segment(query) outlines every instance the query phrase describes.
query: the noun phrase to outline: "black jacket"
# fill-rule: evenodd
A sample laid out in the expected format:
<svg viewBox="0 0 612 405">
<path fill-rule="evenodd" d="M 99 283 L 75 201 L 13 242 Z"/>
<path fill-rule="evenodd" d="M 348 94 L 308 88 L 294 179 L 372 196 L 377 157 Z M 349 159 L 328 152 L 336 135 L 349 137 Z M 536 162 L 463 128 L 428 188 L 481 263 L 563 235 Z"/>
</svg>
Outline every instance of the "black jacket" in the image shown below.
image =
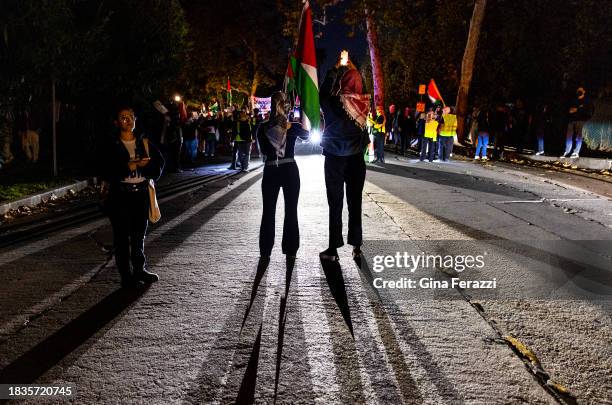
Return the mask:
<svg viewBox="0 0 612 405">
<path fill-rule="evenodd" d="M 131 174 L 128 165 L 130 158 L 129 153 L 117 135 L 103 145 L 98 154 L 98 174 L 100 179 L 109 183 L 113 186 L 118 184 Z M 150 141 L 148 142 L 149 156 L 151 159 L 147 165 L 139 169 L 142 176 L 148 179 L 157 180 L 161 175 L 165 163 L 163 158 L 157 147 Z M 136 155 L 143 157 L 147 156 L 143 141 L 143 137 L 136 137 Z"/>
<path fill-rule="evenodd" d="M 574 113 L 568 113 L 569 121 L 588 121 L 592 116 L 594 112 L 594 107 L 590 100 L 586 97 L 580 99 L 576 97 L 570 104 L 570 108 L 575 108 L 578 110 Z"/>
<path fill-rule="evenodd" d="M 369 139 L 365 130 L 360 128 L 348 115 L 343 108 L 339 96 L 334 95 L 334 89 L 337 89 L 339 81 L 343 72 L 343 69 L 332 68 L 328 73 L 320 89 L 320 101 L 321 107 L 324 113 L 325 123 L 325 127 L 321 143 L 324 155 L 339 156 L 350 156 L 363 153 L 365 146 L 369 143 Z"/>
</svg>

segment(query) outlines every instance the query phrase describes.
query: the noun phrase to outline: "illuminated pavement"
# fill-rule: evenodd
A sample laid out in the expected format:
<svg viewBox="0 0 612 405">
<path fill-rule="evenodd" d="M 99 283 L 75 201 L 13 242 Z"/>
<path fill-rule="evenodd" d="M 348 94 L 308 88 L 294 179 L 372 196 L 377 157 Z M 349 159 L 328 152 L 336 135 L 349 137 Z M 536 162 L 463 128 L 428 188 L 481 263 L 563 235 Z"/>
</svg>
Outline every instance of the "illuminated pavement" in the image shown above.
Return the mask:
<svg viewBox="0 0 612 405">
<path fill-rule="evenodd" d="M 151 270 L 160 274 L 161 280 L 140 296 L 117 291 L 118 275 L 100 248 L 111 239 L 104 221 L 0 254 L 0 381 L 76 384 L 76 403 L 249 403 L 487 403 L 556 403 L 553 397 L 500 336 L 511 334 L 537 354 L 544 370 L 584 402 L 601 403 L 612 400 L 610 299 L 504 299 L 470 301 L 454 290 L 454 300 L 423 299 L 406 292 L 396 299 L 377 294 L 368 281 L 369 272 L 361 269 L 351 260 L 349 247 L 342 248 L 340 266 L 322 266 L 317 254 L 327 246 L 327 215 L 322 156 L 298 156 L 302 182 L 299 207 L 301 246 L 295 266 L 289 272 L 279 247 L 282 230 L 282 197 L 277 212 L 277 241 L 270 266 L 258 269 L 258 236 L 261 211 L 261 170 L 252 171 L 230 185 L 222 183 L 162 204 L 163 220 L 148 233 L 146 249 Z M 547 239 L 612 240 L 612 209 L 609 199 L 534 175 L 458 161 L 447 165 L 388 159 L 386 166 L 369 165 L 364 200 L 364 239 L 398 241 L 509 239 L 522 241 Z M 502 265 L 490 270 L 501 279 L 509 277 Z M 529 270 L 515 277 L 524 280 Z"/>
</svg>

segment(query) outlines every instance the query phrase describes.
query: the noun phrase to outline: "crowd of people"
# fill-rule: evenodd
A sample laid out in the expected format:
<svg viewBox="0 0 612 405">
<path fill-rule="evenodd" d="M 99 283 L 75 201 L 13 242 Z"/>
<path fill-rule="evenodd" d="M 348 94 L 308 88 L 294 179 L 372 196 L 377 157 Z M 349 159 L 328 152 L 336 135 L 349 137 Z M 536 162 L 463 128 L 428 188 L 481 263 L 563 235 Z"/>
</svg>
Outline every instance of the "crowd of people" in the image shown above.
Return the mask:
<svg viewBox="0 0 612 405">
<path fill-rule="evenodd" d="M 527 109 L 524 102 L 520 98 L 514 103 L 499 103 L 493 108 L 485 106 L 475 106 L 466 121 L 466 143 L 475 147 L 473 160 L 503 159 L 507 148 L 511 146 L 519 155 L 527 149 L 532 149 L 536 155 L 544 155 L 546 142 L 561 141 L 564 148 L 561 158 L 579 158 L 581 150 L 584 124 L 593 116 L 594 108 L 583 87 L 578 87 L 575 97 L 561 114 L 554 114 L 551 104 L 545 103 L 531 111 Z M 377 109 L 376 118 L 370 118 L 370 130 L 375 146 L 375 158 L 373 162 L 384 162 L 384 145 L 390 143 L 394 145 L 397 153 L 404 155 L 408 148 L 412 147 L 418 152 L 421 161 L 445 161 L 449 160 L 457 134 L 457 118 L 453 107 L 437 105 L 424 112 L 417 112 L 406 106 L 402 113 L 393 103 L 389 108 L 389 119 L 385 118 L 381 109 Z M 385 132 L 385 122 L 390 122 L 387 126 Z M 489 153 L 490 143 L 493 149 Z M 559 131 L 560 126 L 566 130 Z"/>
<path fill-rule="evenodd" d="M 192 167 L 198 163 L 206 160 L 210 161 L 217 154 L 222 153 L 231 155 L 232 159 L 229 169 L 247 171 L 251 155 L 260 156 L 259 144 L 255 141 L 255 136 L 258 125 L 264 120 L 264 116 L 255 108 L 251 114 L 248 109 L 237 109 L 231 108 L 224 111 L 213 111 L 191 110 L 184 109 L 184 104 L 169 104 L 169 108 L 163 114 L 163 120 L 161 124 L 151 126 L 147 130 L 156 142 L 163 148 L 168 159 L 168 170 L 178 172 L 187 167 Z"/>
</svg>

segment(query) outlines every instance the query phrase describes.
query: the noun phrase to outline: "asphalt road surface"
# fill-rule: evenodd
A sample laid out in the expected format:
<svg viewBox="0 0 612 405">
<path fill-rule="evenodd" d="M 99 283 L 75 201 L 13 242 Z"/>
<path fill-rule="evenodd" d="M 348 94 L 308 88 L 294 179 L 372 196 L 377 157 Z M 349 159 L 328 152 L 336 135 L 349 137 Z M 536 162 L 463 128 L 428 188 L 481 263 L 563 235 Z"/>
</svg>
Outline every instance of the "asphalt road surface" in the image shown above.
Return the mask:
<svg viewBox="0 0 612 405">
<path fill-rule="evenodd" d="M 363 201 L 364 259 L 360 266 L 352 260 L 349 246 L 341 248 L 339 264 L 321 263 L 317 254 L 327 246 L 327 213 L 322 156 L 297 156 L 302 182 L 299 209 L 301 245 L 296 264 L 287 263 L 279 248 L 282 231 L 282 197 L 277 211 L 277 241 L 269 266 L 259 265 L 258 238 L 261 209 L 261 170 L 255 170 L 230 183 L 218 184 L 162 202 L 163 220 L 150 228 L 146 242 L 149 269 L 160 274 L 161 280 L 140 294 L 118 290 L 118 275 L 106 248 L 112 240 L 106 219 L 0 252 L 0 383 L 72 384 L 77 388 L 73 403 L 346 403 L 417 404 L 570 403 L 612 403 L 612 264 L 609 247 L 612 240 L 612 208 L 609 183 L 564 178 L 541 170 L 468 162 L 424 163 L 388 154 L 386 165 L 369 165 Z M 411 249 L 459 254 L 488 252 L 486 268 L 477 276 L 498 281 L 492 295 L 454 287 L 441 291 L 375 288 L 373 278 L 408 276 L 398 268 L 375 272 L 373 257 Z M 449 281 L 458 275 L 445 267 L 432 269 L 432 279 Z M 40 403 L 39 397 L 25 402 Z"/>
</svg>

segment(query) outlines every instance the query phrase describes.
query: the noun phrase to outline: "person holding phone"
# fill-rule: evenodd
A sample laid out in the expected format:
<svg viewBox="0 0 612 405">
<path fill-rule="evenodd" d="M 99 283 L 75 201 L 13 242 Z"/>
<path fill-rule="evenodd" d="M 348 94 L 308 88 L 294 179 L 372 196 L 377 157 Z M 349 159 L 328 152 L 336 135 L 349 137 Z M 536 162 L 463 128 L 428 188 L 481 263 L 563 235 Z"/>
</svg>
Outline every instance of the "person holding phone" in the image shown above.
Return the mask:
<svg viewBox="0 0 612 405">
<path fill-rule="evenodd" d="M 264 260 L 269 260 L 275 239 L 275 215 L 278 196 L 281 188 L 283 189 L 285 211 L 282 241 L 282 251 L 288 261 L 294 260 L 299 246 L 299 233 L 297 209 L 300 187 L 300 177 L 298 167 L 294 158 L 294 149 L 297 138 L 307 139 L 309 134 L 298 122 L 289 122 L 287 116 L 289 108 L 286 96 L 283 92 L 278 91 L 271 96 L 271 109 L 269 119 L 260 124 L 256 134 L 264 159 L 264 167 L 262 183 L 262 191 L 263 209 L 259 236 L 260 257 Z"/>
<path fill-rule="evenodd" d="M 159 279 L 157 274 L 147 271 L 144 250 L 144 239 L 148 224 L 149 199 L 148 190 L 148 180 L 160 178 L 164 164 L 164 160 L 156 146 L 143 136 L 137 137 L 134 133 L 136 118 L 133 110 L 129 107 L 118 108 L 115 124 L 119 133 L 107 142 L 99 155 L 100 161 L 101 196 L 104 202 L 105 210 L 109 217 L 112 225 L 115 262 L 121 277 L 121 285 L 125 288 L 134 288 L 139 286 L 141 282 L 152 283 Z"/>
</svg>

